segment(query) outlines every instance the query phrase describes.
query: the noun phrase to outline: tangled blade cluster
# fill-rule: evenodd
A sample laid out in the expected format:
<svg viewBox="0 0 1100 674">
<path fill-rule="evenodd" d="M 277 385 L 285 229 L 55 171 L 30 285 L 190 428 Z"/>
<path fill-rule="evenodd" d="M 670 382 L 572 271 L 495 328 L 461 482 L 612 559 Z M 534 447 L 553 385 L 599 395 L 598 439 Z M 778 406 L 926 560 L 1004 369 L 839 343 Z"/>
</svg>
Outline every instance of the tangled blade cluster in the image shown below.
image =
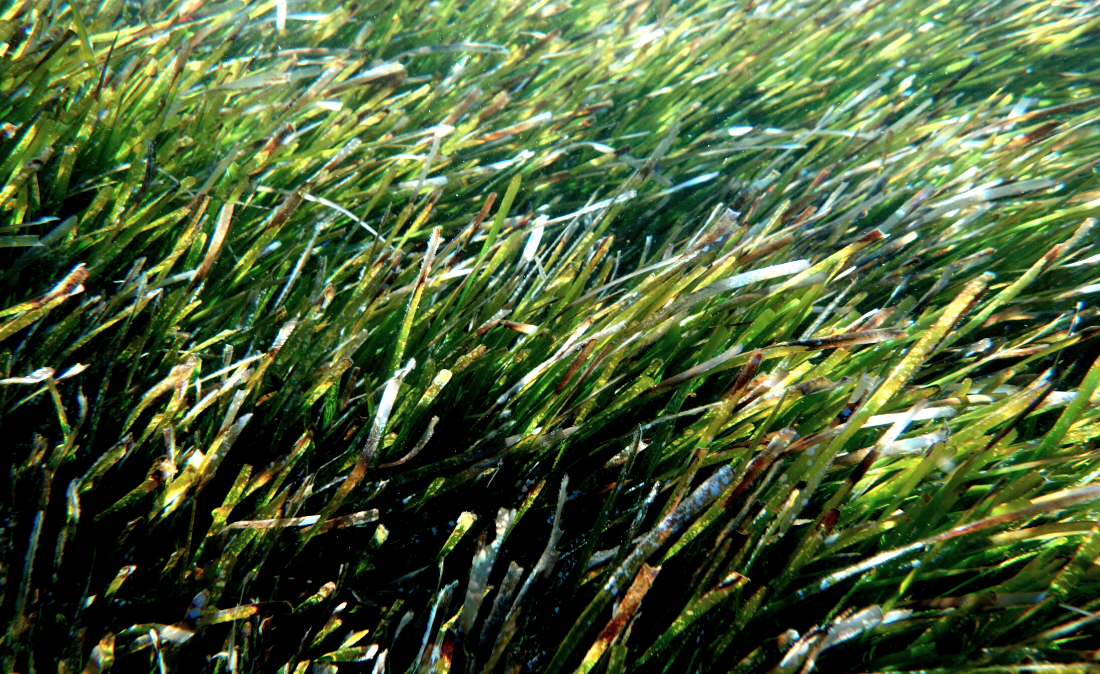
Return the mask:
<svg viewBox="0 0 1100 674">
<path fill-rule="evenodd" d="M 0 406 L 8 469 L 0 496 L 0 664 L 5 672 L 130 670 L 331 672 L 652 671 L 1082 671 L 1093 665 L 1100 579 L 1097 320 L 1100 15 L 1089 2 L 717 2 L 444 0 L 432 3 L 15 1 L 0 14 Z"/>
</svg>

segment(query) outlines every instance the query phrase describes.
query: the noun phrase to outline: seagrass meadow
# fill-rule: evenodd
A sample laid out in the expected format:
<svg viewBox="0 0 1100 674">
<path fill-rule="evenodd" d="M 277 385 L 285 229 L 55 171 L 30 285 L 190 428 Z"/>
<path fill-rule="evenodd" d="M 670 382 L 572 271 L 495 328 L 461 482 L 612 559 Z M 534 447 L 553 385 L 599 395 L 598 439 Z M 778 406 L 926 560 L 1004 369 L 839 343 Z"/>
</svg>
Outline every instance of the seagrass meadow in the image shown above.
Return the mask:
<svg viewBox="0 0 1100 674">
<path fill-rule="evenodd" d="M 2 672 L 212 672 L 550 672 L 1100 672 L 1100 227 L 1100 6 L 1088 1 L 990 0 L 608 0 L 258 1 L 9 0 L 0 10 L 0 613 Z"/>
</svg>

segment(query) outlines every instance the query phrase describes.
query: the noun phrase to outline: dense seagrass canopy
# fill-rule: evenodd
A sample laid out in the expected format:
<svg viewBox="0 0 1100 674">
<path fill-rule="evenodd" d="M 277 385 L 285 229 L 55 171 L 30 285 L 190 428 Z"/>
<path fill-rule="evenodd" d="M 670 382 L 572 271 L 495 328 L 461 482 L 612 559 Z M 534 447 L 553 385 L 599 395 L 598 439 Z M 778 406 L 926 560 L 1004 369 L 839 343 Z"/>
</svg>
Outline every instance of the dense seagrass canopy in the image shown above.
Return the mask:
<svg viewBox="0 0 1100 674">
<path fill-rule="evenodd" d="M 435 0 L 431 2 L 16 0 L 0 8 L 0 414 L 6 470 L 0 490 L 0 662 L 3 672 L 527 672 L 1096 671 L 1100 601 L 1100 371 L 1096 299 L 1100 294 L 1100 9 L 1092 2 L 1021 0 L 773 1 Z"/>
</svg>

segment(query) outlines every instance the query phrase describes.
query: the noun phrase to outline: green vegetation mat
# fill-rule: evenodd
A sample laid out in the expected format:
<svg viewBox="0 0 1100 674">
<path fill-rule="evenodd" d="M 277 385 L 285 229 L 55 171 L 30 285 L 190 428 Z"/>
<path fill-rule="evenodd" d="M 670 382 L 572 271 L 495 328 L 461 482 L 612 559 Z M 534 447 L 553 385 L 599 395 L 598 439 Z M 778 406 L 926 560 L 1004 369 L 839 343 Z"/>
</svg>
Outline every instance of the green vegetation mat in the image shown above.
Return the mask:
<svg viewBox="0 0 1100 674">
<path fill-rule="evenodd" d="M 0 8 L 0 405 L 5 469 L 0 494 L 0 666 L 3 672 L 560 672 L 1100 672 L 1100 311 L 1100 11 L 1094 2 L 1063 0 L 736 1 L 606 0 L 259 1 L 13 0 Z"/>
</svg>

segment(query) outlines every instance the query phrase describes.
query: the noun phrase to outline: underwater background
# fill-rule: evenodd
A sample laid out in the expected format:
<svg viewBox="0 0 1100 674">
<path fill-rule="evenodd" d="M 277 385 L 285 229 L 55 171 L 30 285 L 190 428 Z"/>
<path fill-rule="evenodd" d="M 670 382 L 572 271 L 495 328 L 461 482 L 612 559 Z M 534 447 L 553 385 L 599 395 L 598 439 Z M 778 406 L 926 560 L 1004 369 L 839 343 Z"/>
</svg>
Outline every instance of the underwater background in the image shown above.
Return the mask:
<svg viewBox="0 0 1100 674">
<path fill-rule="evenodd" d="M 1100 356 L 1097 300 L 1100 285 L 1100 5 L 1069 0 L 732 1 L 608 0 L 257 1 L 10 0 L 0 7 L 0 444 L 0 667 L 5 672 L 623 672 L 1100 672 Z"/>
</svg>

